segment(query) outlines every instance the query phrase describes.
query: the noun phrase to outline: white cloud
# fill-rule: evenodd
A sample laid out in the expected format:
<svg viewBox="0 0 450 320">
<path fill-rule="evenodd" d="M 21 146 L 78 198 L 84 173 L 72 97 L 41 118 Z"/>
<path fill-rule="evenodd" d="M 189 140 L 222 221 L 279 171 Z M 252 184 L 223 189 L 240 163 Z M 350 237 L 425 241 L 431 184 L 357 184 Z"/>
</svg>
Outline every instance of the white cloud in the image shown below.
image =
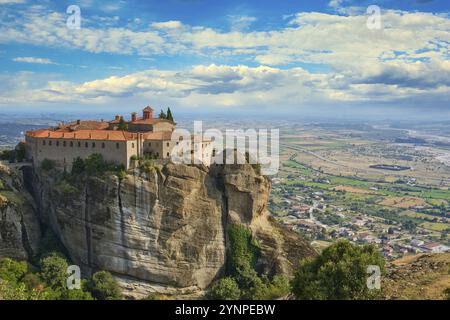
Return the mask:
<svg viewBox="0 0 450 320">
<path fill-rule="evenodd" d="M 182 27 L 182 23 L 179 21 L 173 20 L 169 20 L 171 21 L 159 22 L 155 22 L 151 24 L 152 27 L 158 29 L 177 29 Z"/>
<path fill-rule="evenodd" d="M 0 104 L 43 103 L 61 103 L 87 105 L 97 104 L 102 105 L 120 104 L 130 100 L 145 102 L 149 100 L 164 104 L 189 107 L 254 107 L 280 110 L 297 108 L 302 106 L 333 105 L 348 103 L 365 103 L 374 104 L 388 101 L 392 103 L 406 99 L 421 101 L 450 94 L 450 85 L 447 80 L 444 84 L 436 85 L 431 82 L 427 84 L 425 90 L 423 84 L 414 85 L 415 82 L 424 81 L 416 76 L 422 73 L 420 65 L 412 69 L 406 74 L 400 74 L 398 79 L 384 76 L 385 70 L 380 70 L 377 77 L 377 73 L 371 73 L 358 77 L 351 75 L 316 73 L 311 73 L 301 68 L 282 69 L 264 66 L 250 67 L 242 65 L 232 66 L 211 64 L 213 65 L 198 65 L 186 70 L 161 70 L 153 69 L 134 73 L 120 77 L 116 76 L 80 83 L 64 81 L 51 81 L 38 88 L 27 88 L 28 84 L 32 82 L 33 74 L 19 77 L 20 83 L 9 84 L 3 93 L 0 93 Z M 436 82 L 442 82 L 446 75 L 441 75 L 441 79 L 435 79 Z M 397 69 L 387 75 L 397 75 Z M 409 81 L 413 84 L 401 85 Z M 445 68 L 449 71 L 448 63 Z"/>
<path fill-rule="evenodd" d="M 28 63 L 39 64 L 55 64 L 54 62 L 49 59 L 45 58 L 27 57 L 17 57 L 13 59 L 13 61 L 18 62 Z"/>
<path fill-rule="evenodd" d="M 3 4 L 15 4 L 24 3 L 27 1 L 25 0 L 0 0 L 0 5 Z"/>
<path fill-rule="evenodd" d="M 251 26 L 251 24 L 257 20 L 256 17 L 249 16 L 231 15 L 229 17 L 228 15 L 231 25 L 231 30 L 235 31 L 239 31 L 247 29 Z"/>
<path fill-rule="evenodd" d="M 266 31 L 252 31 L 247 29 L 248 24 L 253 22 L 255 18 L 244 16 L 233 17 L 239 25 L 227 32 L 202 26 L 190 26 L 176 20 L 154 22 L 146 29 L 139 30 L 107 26 L 102 28 L 97 28 L 91 25 L 80 30 L 70 30 L 65 27 L 65 15 L 49 12 L 35 6 L 24 13 L 17 15 L 16 22 L 9 19 L 0 19 L 0 43 L 16 42 L 54 47 L 74 48 L 96 53 L 135 54 L 148 58 L 178 54 L 207 56 L 210 60 L 226 58 L 233 62 L 262 64 L 263 66 L 251 68 L 247 66 L 195 66 L 188 70 L 171 71 L 163 70 L 148 70 L 121 77 L 113 77 L 95 80 L 81 84 L 69 82 L 53 81 L 41 88 L 32 90 L 26 95 L 15 95 L 14 91 L 3 93 L 2 99 L 41 101 L 78 101 L 82 103 L 100 103 L 131 96 L 144 99 L 148 96 L 182 102 L 194 106 L 209 105 L 275 105 L 280 106 L 351 101 L 396 101 L 401 98 L 415 101 L 449 93 L 450 68 L 448 63 L 450 36 L 450 20 L 448 15 L 390 10 L 384 10 L 382 17 L 384 29 L 370 31 L 366 26 L 367 16 L 363 14 L 341 15 L 312 12 L 305 12 L 290 16 L 284 27 Z M 300 68 L 281 69 L 287 65 L 319 66 L 315 73 Z M 331 1 L 329 6 L 336 7 L 343 1 Z M 6 11 L 5 15 L 15 15 L 14 11 Z"/>
</svg>

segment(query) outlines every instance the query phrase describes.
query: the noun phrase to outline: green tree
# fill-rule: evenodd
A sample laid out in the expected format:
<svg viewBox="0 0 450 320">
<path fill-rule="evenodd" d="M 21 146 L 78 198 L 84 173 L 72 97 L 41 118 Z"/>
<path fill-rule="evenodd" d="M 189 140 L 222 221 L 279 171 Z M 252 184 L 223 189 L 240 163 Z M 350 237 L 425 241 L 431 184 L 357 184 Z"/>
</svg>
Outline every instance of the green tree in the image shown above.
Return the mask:
<svg viewBox="0 0 450 320">
<path fill-rule="evenodd" d="M 121 117 L 118 124 L 117 129 L 120 130 L 127 131 L 128 129 L 128 125 L 125 121 L 123 117 Z"/>
<path fill-rule="evenodd" d="M 23 261 L 16 261 L 9 258 L 2 258 L 0 261 L 0 278 L 13 284 L 17 283 L 24 277 L 28 270 L 28 266 L 27 262 Z"/>
<path fill-rule="evenodd" d="M 166 119 L 170 121 L 174 122 L 174 121 L 170 107 L 167 109 L 167 112 Z"/>
<path fill-rule="evenodd" d="M 107 165 L 104 160 L 103 156 L 101 154 L 95 153 L 86 158 L 85 162 L 84 160 L 85 166 L 85 170 L 88 175 L 95 175 L 103 172 L 107 169 Z"/>
<path fill-rule="evenodd" d="M 85 169 L 85 164 L 83 160 L 79 157 L 78 157 L 73 161 L 71 173 L 74 175 L 79 175 L 84 173 Z"/>
<path fill-rule="evenodd" d="M 159 118 L 162 119 L 167 119 L 167 117 L 166 113 L 162 110 L 161 111 L 159 114 Z"/>
<path fill-rule="evenodd" d="M 345 240 L 341 240 L 332 245 L 324 250 L 321 255 L 315 258 L 304 259 L 295 273 L 294 279 L 292 282 L 293 293 L 300 299 L 368 299 L 377 298 L 380 294 L 380 290 L 373 289 L 369 289 L 367 285 L 367 279 L 369 275 L 366 268 L 371 264 L 380 267 L 380 271 L 383 271 L 384 265 L 384 260 L 378 252 L 376 247 L 371 245 L 359 246 L 352 244 Z"/>
<path fill-rule="evenodd" d="M 291 292 L 290 283 L 288 277 L 281 275 L 275 275 L 271 281 L 266 280 L 265 283 L 254 288 L 252 294 L 252 300 L 271 300 L 279 298 L 287 295 Z"/>
<path fill-rule="evenodd" d="M 67 272 L 68 265 L 67 261 L 56 253 L 52 253 L 52 254 L 42 259 L 40 263 L 41 271 L 40 273 L 41 277 L 45 282 L 48 285 L 53 289 L 66 288 L 66 283 L 68 275 Z"/>
<path fill-rule="evenodd" d="M 122 294 L 117 282 L 109 272 L 105 271 L 101 271 L 94 274 L 88 286 L 93 296 L 94 297 L 100 300 L 117 300 L 122 299 Z"/>
<path fill-rule="evenodd" d="M 44 171 L 49 171 L 55 168 L 56 166 L 55 162 L 53 160 L 47 159 L 43 159 L 41 163 L 41 169 Z"/>
<path fill-rule="evenodd" d="M 21 162 L 22 161 L 26 158 L 26 150 L 25 143 L 23 142 L 21 142 L 16 146 L 15 151 L 17 161 Z"/>
<path fill-rule="evenodd" d="M 209 293 L 209 297 L 214 300 L 238 300 L 241 296 L 241 291 L 238 285 L 235 280 L 231 277 L 226 277 L 221 279 L 216 283 L 214 284 Z"/>
</svg>

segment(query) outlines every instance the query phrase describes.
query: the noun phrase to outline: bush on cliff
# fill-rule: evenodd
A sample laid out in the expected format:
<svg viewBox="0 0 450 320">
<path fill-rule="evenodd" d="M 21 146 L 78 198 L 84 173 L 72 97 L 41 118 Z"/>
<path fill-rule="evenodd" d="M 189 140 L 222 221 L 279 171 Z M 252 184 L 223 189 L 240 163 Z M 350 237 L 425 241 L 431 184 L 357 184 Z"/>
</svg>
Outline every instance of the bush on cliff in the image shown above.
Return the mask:
<svg viewBox="0 0 450 320">
<path fill-rule="evenodd" d="M 122 294 L 117 282 L 109 272 L 105 271 L 96 272 L 92 277 L 91 281 L 89 282 L 88 287 L 94 297 L 100 300 L 117 300 L 122 299 Z"/>
<path fill-rule="evenodd" d="M 228 263 L 227 267 L 229 276 L 223 278 L 213 285 L 209 293 L 208 297 L 214 299 L 274 299 L 285 295 L 290 292 L 290 287 L 288 278 L 281 275 L 276 275 L 271 279 L 265 275 L 259 275 L 256 269 L 257 261 L 260 255 L 260 249 L 253 236 L 251 230 L 242 225 L 235 224 L 228 227 L 228 233 L 229 245 L 227 253 L 228 259 Z"/>
<path fill-rule="evenodd" d="M 75 159 L 72 165 L 72 169 L 71 173 L 72 177 L 76 177 L 85 174 L 89 176 L 98 176 L 103 174 L 106 172 L 116 172 L 118 175 L 121 170 L 125 170 L 123 166 L 112 163 L 106 161 L 101 154 L 95 153 L 83 160 L 79 157 Z"/>
<path fill-rule="evenodd" d="M 55 162 L 53 160 L 47 159 L 43 159 L 43 161 L 41 163 L 41 169 L 44 171 L 48 171 L 46 172 L 53 170 L 56 166 Z"/>
<path fill-rule="evenodd" d="M 0 278 L 11 283 L 17 283 L 24 277 L 28 270 L 28 266 L 27 262 L 23 261 L 16 261 L 9 258 L 2 258 L 0 261 Z"/>
<path fill-rule="evenodd" d="M 66 288 L 66 281 L 68 276 L 67 272 L 68 264 L 66 260 L 57 254 L 52 254 L 42 259 L 40 263 L 41 270 L 40 275 L 43 280 L 53 289 L 62 288 Z"/>
<path fill-rule="evenodd" d="M 367 285 L 367 279 L 370 275 L 367 271 L 367 267 L 370 265 L 380 266 L 380 271 L 383 271 L 384 265 L 384 260 L 375 247 L 371 245 L 359 246 L 346 241 L 341 240 L 325 249 L 320 256 L 312 259 L 306 259 L 301 262 L 299 267 L 292 282 L 293 292 L 298 299 L 333 299 L 337 300 L 352 299 L 371 299 L 379 297 L 381 290 L 373 289 L 369 289 Z"/>
<path fill-rule="evenodd" d="M 226 277 L 219 280 L 212 288 L 209 294 L 209 298 L 215 300 L 238 300 L 241 296 L 241 291 L 238 285 L 235 280 L 231 277 Z"/>
</svg>

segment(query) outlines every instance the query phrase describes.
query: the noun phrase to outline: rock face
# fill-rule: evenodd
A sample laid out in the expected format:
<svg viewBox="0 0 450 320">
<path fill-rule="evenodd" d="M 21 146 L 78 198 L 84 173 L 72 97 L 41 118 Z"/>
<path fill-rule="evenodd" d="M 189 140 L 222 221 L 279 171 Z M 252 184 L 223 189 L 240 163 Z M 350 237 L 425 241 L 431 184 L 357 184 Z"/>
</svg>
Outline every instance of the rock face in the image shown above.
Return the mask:
<svg viewBox="0 0 450 320">
<path fill-rule="evenodd" d="M 106 177 L 91 177 L 84 181 L 69 185 L 53 174 L 33 173 L 29 176 L 41 221 L 52 228 L 66 248 L 72 260 L 88 273 L 106 269 L 114 274 L 131 296 L 140 297 L 150 292 L 173 293 L 179 292 L 188 293 L 202 290 L 225 271 L 227 240 L 226 230 L 230 223 L 239 223 L 248 226 L 257 238 L 263 251 L 259 265 L 262 271 L 269 273 L 282 272 L 289 274 L 299 258 L 315 254 L 314 250 L 296 235 L 280 228 L 268 217 L 267 204 L 271 186 L 268 179 L 255 173 L 251 165 L 205 167 L 168 164 L 157 168 L 154 172 L 128 174 L 121 180 L 113 175 Z"/>
<path fill-rule="evenodd" d="M 0 164 L 0 257 L 11 257 L 17 259 L 23 260 L 32 258 L 38 249 L 41 235 L 39 222 L 35 213 L 33 206 L 33 200 L 24 187 L 20 175 L 10 170 L 6 167 Z"/>
</svg>

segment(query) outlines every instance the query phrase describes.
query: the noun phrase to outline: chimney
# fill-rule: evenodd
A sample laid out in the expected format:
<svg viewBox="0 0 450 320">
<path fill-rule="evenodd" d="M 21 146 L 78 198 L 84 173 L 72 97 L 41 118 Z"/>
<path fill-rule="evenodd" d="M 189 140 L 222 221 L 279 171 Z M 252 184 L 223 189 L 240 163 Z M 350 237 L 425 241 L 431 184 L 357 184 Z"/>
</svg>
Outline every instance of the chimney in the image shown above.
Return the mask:
<svg viewBox="0 0 450 320">
<path fill-rule="evenodd" d="M 131 121 L 134 122 L 137 120 L 137 116 L 136 112 L 133 112 L 131 115 Z"/>
</svg>

